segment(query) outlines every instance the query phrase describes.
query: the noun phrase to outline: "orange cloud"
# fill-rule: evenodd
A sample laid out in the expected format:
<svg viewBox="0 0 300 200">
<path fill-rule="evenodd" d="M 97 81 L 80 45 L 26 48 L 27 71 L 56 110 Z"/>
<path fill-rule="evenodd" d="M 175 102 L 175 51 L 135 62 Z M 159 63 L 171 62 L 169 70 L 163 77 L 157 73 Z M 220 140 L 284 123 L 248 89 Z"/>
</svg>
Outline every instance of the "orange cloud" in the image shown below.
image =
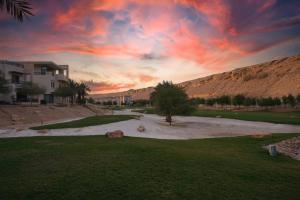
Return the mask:
<svg viewBox="0 0 300 200">
<path fill-rule="evenodd" d="M 101 82 L 97 82 L 90 80 L 92 81 L 82 81 L 88 85 L 92 92 L 93 93 L 100 93 L 98 92 L 105 93 L 112 92 L 120 90 L 125 90 L 130 89 L 136 86 L 134 83 L 117 83 Z"/>
<path fill-rule="evenodd" d="M 147 83 L 158 79 L 158 78 L 153 76 L 144 74 L 140 74 L 139 77 L 140 82 L 145 83 Z"/>
<path fill-rule="evenodd" d="M 85 44 L 84 43 L 80 44 L 78 42 L 78 44 L 66 46 L 60 46 L 52 47 L 47 50 L 50 52 L 71 52 L 85 54 L 90 54 L 100 56 L 108 56 L 113 55 L 117 56 L 123 55 L 127 55 L 135 57 L 139 57 L 140 55 L 140 50 L 136 49 L 133 48 L 128 45 L 111 45 L 101 46 Z"/>
</svg>

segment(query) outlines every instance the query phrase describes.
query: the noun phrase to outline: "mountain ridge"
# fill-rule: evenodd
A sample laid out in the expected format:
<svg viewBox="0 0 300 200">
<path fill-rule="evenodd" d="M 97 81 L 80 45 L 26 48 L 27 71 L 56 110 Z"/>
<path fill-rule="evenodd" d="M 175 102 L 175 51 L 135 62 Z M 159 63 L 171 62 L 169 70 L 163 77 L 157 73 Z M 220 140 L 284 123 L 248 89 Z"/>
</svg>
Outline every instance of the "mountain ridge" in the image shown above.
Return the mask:
<svg viewBox="0 0 300 200">
<path fill-rule="evenodd" d="M 206 98 L 227 95 L 234 96 L 232 95 L 242 94 L 251 97 L 279 97 L 290 94 L 295 95 L 300 94 L 300 55 L 296 55 L 253 65 L 234 69 L 230 71 L 220 73 L 182 82 L 175 85 L 177 85 L 184 88 L 190 98 L 197 97 L 201 97 Z M 119 96 L 131 96 L 133 100 L 144 99 L 149 99 L 151 93 L 154 89 L 154 87 L 147 87 L 149 88 L 133 89 L 122 92 L 103 94 L 95 94 L 90 96 L 95 98 Z"/>
</svg>

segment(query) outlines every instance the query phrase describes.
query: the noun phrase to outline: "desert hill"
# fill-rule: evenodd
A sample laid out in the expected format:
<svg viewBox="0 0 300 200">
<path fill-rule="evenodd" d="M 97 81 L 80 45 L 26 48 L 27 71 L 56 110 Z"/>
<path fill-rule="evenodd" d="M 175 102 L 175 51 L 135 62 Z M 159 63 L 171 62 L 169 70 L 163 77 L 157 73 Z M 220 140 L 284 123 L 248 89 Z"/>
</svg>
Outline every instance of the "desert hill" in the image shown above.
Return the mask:
<svg viewBox="0 0 300 200">
<path fill-rule="evenodd" d="M 270 96 L 275 97 L 280 97 L 284 95 L 291 94 L 296 95 L 300 94 L 300 55 L 294 56 L 250 66 L 236 69 L 231 71 L 213 75 L 184 82 L 177 84 L 185 89 L 189 97 L 202 97 L 206 98 L 211 97 L 215 97 L 223 95 L 233 95 L 242 94 L 246 96 L 257 97 L 266 97 Z M 96 98 L 129 95 L 135 100 L 140 99 L 148 99 L 154 87 L 150 87 L 136 90 L 131 90 L 123 92 L 99 95 L 92 95 L 92 97 Z"/>
</svg>

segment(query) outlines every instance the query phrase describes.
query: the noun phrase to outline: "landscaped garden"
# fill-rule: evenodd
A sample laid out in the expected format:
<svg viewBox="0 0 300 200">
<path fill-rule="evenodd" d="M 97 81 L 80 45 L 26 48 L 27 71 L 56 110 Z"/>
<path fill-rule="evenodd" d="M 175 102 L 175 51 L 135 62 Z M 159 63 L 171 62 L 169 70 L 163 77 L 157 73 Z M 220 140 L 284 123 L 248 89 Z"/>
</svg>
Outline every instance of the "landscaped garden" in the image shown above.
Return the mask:
<svg viewBox="0 0 300 200">
<path fill-rule="evenodd" d="M 192 116 L 211 117 L 217 117 L 235 119 L 250 121 L 257 121 L 268 122 L 286 124 L 291 124 L 300 125 L 300 112 L 278 112 L 258 111 L 249 112 L 243 111 L 236 112 L 234 111 L 214 110 L 196 110 L 191 114 Z"/>
<path fill-rule="evenodd" d="M 0 139 L 0 192 L 2 200 L 9 199 L 123 199 L 236 199 L 242 200 L 247 199 L 285 199 L 289 200 L 298 199 L 300 195 L 299 185 L 300 181 L 300 162 L 282 155 L 271 158 L 262 146 L 300 134 L 280 134 L 258 138 L 249 136 L 245 137 L 194 140 L 165 140 L 134 138 L 108 139 L 103 136 L 66 137 L 43 137 Z"/>
<path fill-rule="evenodd" d="M 105 124 L 122 121 L 133 119 L 137 118 L 137 116 L 131 115 L 104 115 L 100 116 L 93 116 L 85 118 L 78 120 L 71 121 L 67 122 L 52 124 L 34 127 L 30 128 L 35 130 L 48 129 L 53 129 L 72 128 L 78 128 L 90 126 L 100 125 Z"/>
<path fill-rule="evenodd" d="M 202 110 L 198 109 L 194 111 L 188 116 L 210 117 L 227 118 L 232 119 L 236 119 L 250 121 L 254 121 L 269 122 L 273 123 L 290 124 L 300 125 L 300 112 L 282 112 L 260 111 L 237 111 L 215 110 Z M 142 109 L 136 109 L 132 111 L 142 113 L 149 114 L 153 114 L 157 113 L 154 108 L 146 108 Z"/>
</svg>

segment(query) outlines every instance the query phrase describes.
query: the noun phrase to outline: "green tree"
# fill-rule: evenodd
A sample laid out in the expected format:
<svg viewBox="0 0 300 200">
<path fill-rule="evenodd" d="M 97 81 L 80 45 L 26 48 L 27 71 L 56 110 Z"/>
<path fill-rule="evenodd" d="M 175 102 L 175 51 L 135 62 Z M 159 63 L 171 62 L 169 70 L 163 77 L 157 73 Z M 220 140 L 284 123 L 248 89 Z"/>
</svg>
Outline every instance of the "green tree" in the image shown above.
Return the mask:
<svg viewBox="0 0 300 200">
<path fill-rule="evenodd" d="M 17 20 L 21 22 L 23 22 L 24 18 L 27 17 L 35 15 L 31 12 L 32 8 L 30 3 L 26 0 L 0 0 L 0 9 L 1 11 L 6 10 L 6 12 L 12 16 Z"/>
<path fill-rule="evenodd" d="M 297 104 L 300 105 L 300 93 L 298 96 L 297 94 L 296 101 L 297 99 Z"/>
<path fill-rule="evenodd" d="M 216 100 L 218 104 L 223 105 L 230 105 L 231 101 L 230 97 L 226 95 L 224 95 L 219 97 L 216 99 Z"/>
<path fill-rule="evenodd" d="M 245 96 L 243 95 L 237 95 L 233 97 L 233 104 L 235 105 L 239 105 L 237 106 L 243 105 L 245 100 Z"/>
<path fill-rule="evenodd" d="M 136 100 L 133 102 L 133 106 L 142 107 L 144 107 L 150 104 L 150 101 L 149 100 L 139 99 L 141 100 Z"/>
<path fill-rule="evenodd" d="M 32 106 L 32 101 L 34 96 L 35 96 L 45 93 L 45 89 L 41 87 L 35 83 L 31 82 L 24 82 L 21 87 L 17 90 L 19 94 L 28 96 L 30 100 Z"/>
<path fill-rule="evenodd" d="M 282 96 L 282 103 L 285 105 L 287 105 L 289 101 L 288 102 L 288 97 L 286 96 Z"/>
<path fill-rule="evenodd" d="M 256 105 L 256 98 L 246 97 L 243 103 L 243 105 L 247 106 Z"/>
<path fill-rule="evenodd" d="M 155 88 L 154 92 L 151 95 L 151 99 L 157 111 L 166 116 L 166 120 L 171 126 L 172 122 L 172 116 L 176 114 L 187 114 L 191 112 L 192 108 L 189 103 L 187 95 L 183 89 L 175 85 L 171 82 L 163 81 L 163 82 L 158 84 Z"/>
<path fill-rule="evenodd" d="M 206 104 L 207 105 L 212 106 L 216 103 L 216 99 L 214 98 L 208 98 L 208 100 L 207 98 L 205 102 Z"/>
<path fill-rule="evenodd" d="M 296 104 L 296 98 L 292 95 L 290 93 L 287 97 L 288 104 L 292 106 L 293 108 Z"/>
<path fill-rule="evenodd" d="M 278 105 L 277 106 L 281 105 L 281 101 L 280 98 L 276 97 L 272 100 L 274 101 L 274 105 Z"/>
<path fill-rule="evenodd" d="M 205 100 L 206 99 L 202 98 L 196 97 L 198 98 L 191 98 L 189 101 L 192 105 L 197 106 L 201 104 L 205 104 Z"/>
<path fill-rule="evenodd" d="M 9 93 L 10 90 L 8 86 L 7 87 L 8 81 L 2 76 L 2 72 L 0 70 L 0 93 L 3 94 Z"/>
</svg>

